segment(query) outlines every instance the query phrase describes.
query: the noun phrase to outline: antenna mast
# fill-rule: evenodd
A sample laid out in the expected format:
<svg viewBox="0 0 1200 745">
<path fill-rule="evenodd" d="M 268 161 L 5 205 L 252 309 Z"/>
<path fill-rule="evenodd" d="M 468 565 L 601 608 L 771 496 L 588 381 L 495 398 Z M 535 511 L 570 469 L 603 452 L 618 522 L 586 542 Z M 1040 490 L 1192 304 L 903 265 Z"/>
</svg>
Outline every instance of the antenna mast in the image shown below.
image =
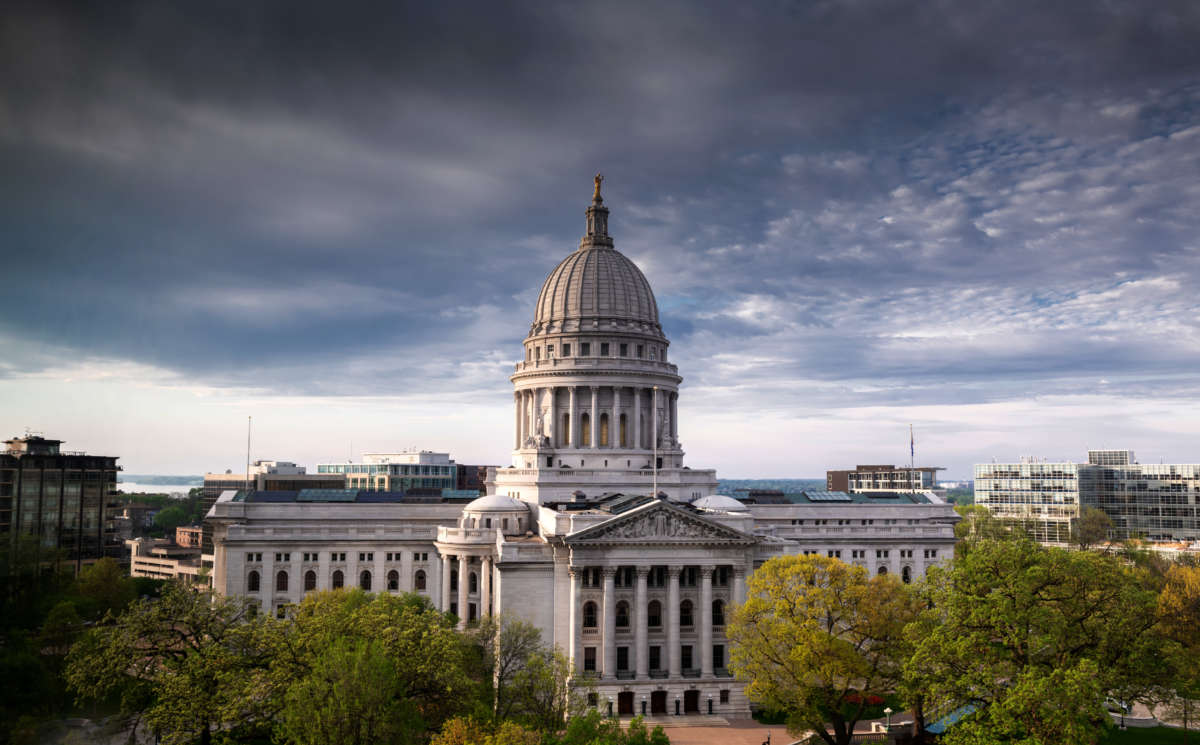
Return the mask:
<svg viewBox="0 0 1200 745">
<path fill-rule="evenodd" d="M 652 480 L 653 486 L 653 498 L 658 499 L 657 478 L 657 422 L 658 418 L 657 401 L 657 386 L 653 386 L 652 423 L 652 441 L 653 451 L 652 470 L 653 476 Z"/>
<path fill-rule="evenodd" d="M 250 473 L 251 432 L 252 416 L 248 416 L 247 429 L 246 469 L 245 478 L 245 488 L 248 496 L 250 490 L 250 481 L 249 477 Z"/>
</svg>

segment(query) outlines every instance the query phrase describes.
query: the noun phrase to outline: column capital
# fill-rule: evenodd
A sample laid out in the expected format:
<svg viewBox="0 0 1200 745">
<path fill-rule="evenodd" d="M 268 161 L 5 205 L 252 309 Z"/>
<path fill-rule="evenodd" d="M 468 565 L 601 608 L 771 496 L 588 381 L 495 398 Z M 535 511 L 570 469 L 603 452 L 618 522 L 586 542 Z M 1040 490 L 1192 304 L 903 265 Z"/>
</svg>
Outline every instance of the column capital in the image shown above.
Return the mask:
<svg viewBox="0 0 1200 745">
<path fill-rule="evenodd" d="M 618 570 L 618 567 L 612 567 L 606 566 L 601 568 L 601 572 L 604 579 L 606 580 L 614 577 Z"/>
<path fill-rule="evenodd" d="M 744 566 L 738 565 L 734 565 L 733 568 L 734 575 L 744 577 L 748 574 L 748 569 Z"/>
<path fill-rule="evenodd" d="M 701 565 L 699 568 L 702 573 L 703 573 L 703 577 L 711 577 L 711 574 L 715 571 L 716 567 L 715 565 Z"/>
<path fill-rule="evenodd" d="M 640 567 L 636 567 L 636 575 L 639 579 L 643 579 L 647 578 L 651 570 L 649 567 Z"/>
<path fill-rule="evenodd" d="M 598 392 L 601 387 L 602 386 L 596 385 L 589 385 L 591 386 L 587 386 L 594 392 Z"/>
<path fill-rule="evenodd" d="M 668 575 L 672 577 L 677 577 L 682 571 L 684 567 L 681 565 L 668 565 L 667 568 Z"/>
</svg>

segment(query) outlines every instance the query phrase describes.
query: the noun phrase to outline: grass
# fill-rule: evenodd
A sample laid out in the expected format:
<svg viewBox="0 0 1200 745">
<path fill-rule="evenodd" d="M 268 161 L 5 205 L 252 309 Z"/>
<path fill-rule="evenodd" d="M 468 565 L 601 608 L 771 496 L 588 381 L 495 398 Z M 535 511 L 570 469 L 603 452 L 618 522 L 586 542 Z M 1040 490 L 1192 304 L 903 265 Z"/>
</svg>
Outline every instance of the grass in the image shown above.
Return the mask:
<svg viewBox="0 0 1200 745">
<path fill-rule="evenodd" d="M 1115 728 L 1109 731 L 1100 741 L 1101 745 L 1175 745 L 1187 742 L 1200 745 L 1200 732 L 1194 731 L 1186 733 L 1181 729 L 1165 727 L 1153 728 L 1130 728 L 1123 730 Z"/>
</svg>

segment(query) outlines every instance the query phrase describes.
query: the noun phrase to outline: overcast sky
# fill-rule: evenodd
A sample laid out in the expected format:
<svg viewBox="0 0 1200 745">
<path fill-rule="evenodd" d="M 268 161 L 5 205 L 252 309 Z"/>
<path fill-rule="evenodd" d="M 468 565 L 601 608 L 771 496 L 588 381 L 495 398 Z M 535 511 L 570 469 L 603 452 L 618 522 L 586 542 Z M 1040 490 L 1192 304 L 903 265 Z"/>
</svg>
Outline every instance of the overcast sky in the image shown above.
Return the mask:
<svg viewBox="0 0 1200 745">
<path fill-rule="evenodd" d="M 602 170 L 616 245 L 642 268 L 654 288 L 683 382 L 680 435 L 690 463 L 728 477 L 807 477 L 860 462 L 908 462 L 908 423 L 917 429 L 917 460 L 965 478 L 973 463 L 1031 455 L 1081 461 L 1088 447 L 1133 447 L 1143 462 L 1200 462 L 1200 3 L 886 0 L 704 4 L 680 3 L 379 4 L 185 3 L 8 4 L 0 13 L 0 350 L 0 428 L 6 437 L 31 428 L 90 452 L 118 455 L 128 472 L 191 473 L 240 467 L 247 415 L 255 418 L 254 456 L 308 463 L 412 446 L 449 451 L 462 463 L 508 463 L 512 432 L 510 375 L 545 275 L 578 244 L 593 174 Z"/>
</svg>

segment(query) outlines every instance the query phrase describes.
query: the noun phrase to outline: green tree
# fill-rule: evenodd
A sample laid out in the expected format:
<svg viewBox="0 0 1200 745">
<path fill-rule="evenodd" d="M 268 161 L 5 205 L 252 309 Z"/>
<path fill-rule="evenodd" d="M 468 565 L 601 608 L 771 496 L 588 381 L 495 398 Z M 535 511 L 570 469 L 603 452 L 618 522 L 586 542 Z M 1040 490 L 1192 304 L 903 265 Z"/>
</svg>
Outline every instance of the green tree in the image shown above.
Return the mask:
<svg viewBox="0 0 1200 745">
<path fill-rule="evenodd" d="M 732 644 L 731 665 L 738 677 L 749 681 L 746 693 L 770 709 L 788 713 L 788 731 L 797 735 L 810 729 L 831 745 L 846 745 L 852 738 L 854 726 L 864 714 L 868 697 L 891 694 L 900 682 L 905 650 L 904 628 L 918 616 L 920 608 L 914 593 L 892 575 L 869 577 L 864 569 L 831 558 L 809 555 L 773 558 L 756 571 L 750 581 L 747 601 L 735 611 L 726 633 Z"/>
<path fill-rule="evenodd" d="M 111 622 L 80 638 L 68 654 L 66 679 L 81 700 L 120 696 L 123 713 L 135 721 L 142 719 L 168 743 L 211 742 L 214 729 L 224 724 L 237 725 L 242 719 L 232 716 L 252 694 L 241 683 L 249 678 L 245 671 L 262 662 L 261 652 L 253 647 L 258 625 L 270 621 L 262 617 L 249 621 L 245 602 L 229 598 L 216 598 L 174 582 L 166 588 L 161 599 L 137 600 Z"/>
<path fill-rule="evenodd" d="M 492 685 L 491 709 L 493 717 L 499 720 L 507 719 L 512 715 L 517 693 L 512 688 L 513 680 L 525 667 L 530 657 L 544 650 L 540 629 L 527 622 L 507 614 L 496 617 L 484 617 L 472 632 L 479 647 L 486 674 Z"/>
<path fill-rule="evenodd" d="M 590 690 L 590 685 L 582 681 L 571 682 L 572 668 L 569 660 L 559 650 L 543 648 L 530 655 L 520 670 L 515 673 L 511 687 L 515 704 L 514 713 L 518 719 L 540 732 L 549 733 L 558 731 L 569 716 L 577 715 L 583 711 L 586 692 Z"/>
<path fill-rule="evenodd" d="M 1094 546 L 1107 540 L 1113 528 L 1112 520 L 1104 511 L 1093 507 L 1083 507 L 1078 518 L 1071 521 L 1071 543 L 1081 550 L 1087 550 Z"/>
<path fill-rule="evenodd" d="M 1155 621 L 1156 594 L 1145 586 L 1145 574 L 1120 562 L 1115 556 L 1043 547 L 1030 539 L 978 541 L 947 568 L 930 568 L 927 582 L 929 609 L 919 624 L 922 634 L 907 673 L 924 684 L 932 701 L 945 711 L 970 704 L 976 711 L 947 731 L 946 744 L 1019 742 L 1025 745 L 1096 742 L 1109 720 L 1103 705 L 1107 695 L 1136 696 L 1152 687 L 1162 658 L 1160 639 L 1150 631 Z"/>
<path fill-rule="evenodd" d="M 632 719 L 627 727 L 623 728 L 615 718 L 605 717 L 596 710 L 592 710 L 570 719 L 564 732 L 559 736 L 548 736 L 542 741 L 547 745 L 670 745 L 669 739 L 661 727 L 656 725 L 652 730 L 647 728 L 643 719 L 639 716 Z"/>
<path fill-rule="evenodd" d="M 414 707 L 403 696 L 396 667 L 378 642 L 365 639 L 344 638 L 335 640 L 316 655 L 308 675 L 298 680 L 287 689 L 277 732 L 283 741 L 297 745 L 362 745 L 406 741 L 405 734 L 413 730 Z"/>
<path fill-rule="evenodd" d="M 172 504 L 159 510 L 154 517 L 154 526 L 157 530 L 161 531 L 168 537 L 173 537 L 176 527 L 191 524 L 191 515 L 186 505 L 182 504 Z"/>
<path fill-rule="evenodd" d="M 119 613 L 126 608 L 135 596 L 133 579 L 127 576 L 118 563 L 112 557 L 104 557 L 91 565 L 84 567 L 80 573 L 76 587 L 87 617 L 91 619 L 100 619 L 107 613 Z"/>
</svg>

